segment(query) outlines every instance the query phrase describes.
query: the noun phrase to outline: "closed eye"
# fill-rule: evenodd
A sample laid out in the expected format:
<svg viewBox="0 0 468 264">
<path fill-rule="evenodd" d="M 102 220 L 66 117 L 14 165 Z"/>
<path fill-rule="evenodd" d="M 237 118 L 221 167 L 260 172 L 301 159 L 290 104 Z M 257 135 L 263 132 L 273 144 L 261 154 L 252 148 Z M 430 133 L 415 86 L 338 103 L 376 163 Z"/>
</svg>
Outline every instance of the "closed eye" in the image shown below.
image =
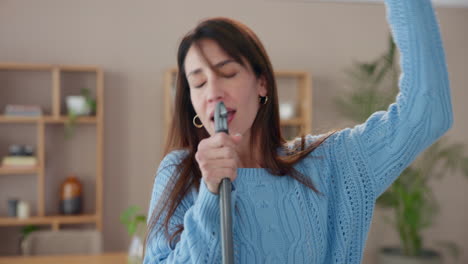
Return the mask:
<svg viewBox="0 0 468 264">
<path fill-rule="evenodd" d="M 235 72 L 231 74 L 224 74 L 223 77 L 228 78 L 232 78 L 237 75 L 237 72 Z"/>
<path fill-rule="evenodd" d="M 235 77 L 237 74 L 237 72 L 235 72 L 231 74 L 223 74 L 224 79 L 225 78 L 229 78 L 227 79 Z M 202 83 L 193 87 L 198 88 L 204 87 L 203 86 L 204 84 L 205 86 L 206 81 Z"/>
<path fill-rule="evenodd" d="M 197 88 L 201 88 L 206 82 L 206 81 L 196 86 L 193 87 Z"/>
</svg>

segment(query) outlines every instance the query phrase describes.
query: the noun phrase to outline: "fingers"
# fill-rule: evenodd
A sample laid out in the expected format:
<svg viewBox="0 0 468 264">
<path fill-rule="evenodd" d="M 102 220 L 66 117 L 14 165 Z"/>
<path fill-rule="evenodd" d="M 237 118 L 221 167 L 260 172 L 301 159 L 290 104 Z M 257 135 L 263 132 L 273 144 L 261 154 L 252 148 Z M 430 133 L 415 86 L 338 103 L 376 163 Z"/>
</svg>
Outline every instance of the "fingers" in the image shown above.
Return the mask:
<svg viewBox="0 0 468 264">
<path fill-rule="evenodd" d="M 236 150 L 231 147 L 223 147 L 219 148 L 205 149 L 207 151 L 198 151 L 195 156 L 196 160 L 199 162 L 203 160 L 207 160 L 226 159 L 236 159 L 238 155 L 237 154 Z"/>
<path fill-rule="evenodd" d="M 217 166 L 217 165 L 205 167 L 203 171 L 205 172 L 203 175 L 203 179 L 210 184 L 219 185 L 222 179 L 227 178 L 228 178 L 232 181 L 236 180 L 237 174 L 237 167 L 234 161 L 228 161 L 230 162 L 226 162 L 221 166 Z"/>
<path fill-rule="evenodd" d="M 208 188 L 211 192 L 217 194 L 218 192 L 219 185 L 222 179 L 228 178 L 233 182 L 237 176 L 237 169 L 240 163 L 240 159 L 237 150 L 237 146 L 240 142 L 242 138 L 240 135 L 228 135 L 225 133 L 218 133 L 210 137 L 205 139 L 200 142 L 195 157 L 200 169 L 202 173 L 202 177 Z"/>
<path fill-rule="evenodd" d="M 235 179 L 237 174 L 235 171 L 229 170 L 225 170 L 218 169 L 209 171 L 213 173 L 212 177 L 210 173 L 207 173 L 206 177 L 203 177 L 202 181 L 204 181 L 206 185 L 208 190 L 212 193 L 218 195 L 219 193 L 219 187 L 223 178 L 229 178 L 232 183 Z M 231 176 L 221 177 L 217 177 L 220 175 L 229 175 Z"/>
<path fill-rule="evenodd" d="M 202 140 L 199 145 L 198 148 L 199 150 L 216 148 L 221 148 L 225 146 L 227 147 L 236 148 L 236 144 L 240 142 L 239 137 L 240 136 L 232 136 L 228 135 L 225 133 L 218 133 L 210 137 Z"/>
</svg>

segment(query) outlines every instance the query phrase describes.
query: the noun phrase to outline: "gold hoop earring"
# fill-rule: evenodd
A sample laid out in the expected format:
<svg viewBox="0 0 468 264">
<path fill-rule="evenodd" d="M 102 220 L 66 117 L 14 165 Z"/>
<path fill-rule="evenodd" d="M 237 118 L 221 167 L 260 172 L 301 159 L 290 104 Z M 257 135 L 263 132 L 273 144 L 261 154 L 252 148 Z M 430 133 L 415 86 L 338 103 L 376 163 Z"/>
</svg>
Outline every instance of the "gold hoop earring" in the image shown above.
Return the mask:
<svg viewBox="0 0 468 264">
<path fill-rule="evenodd" d="M 202 124 L 200 119 L 198 115 L 195 115 L 193 119 L 193 125 L 198 128 L 202 128 L 203 126 L 203 124 Z M 200 122 L 198 125 L 196 121 L 197 117 L 200 121 Z"/>
<path fill-rule="evenodd" d="M 263 96 L 265 97 L 259 96 L 259 100 L 260 104 L 264 104 L 263 105 L 267 104 L 268 100 L 268 96 Z"/>
</svg>

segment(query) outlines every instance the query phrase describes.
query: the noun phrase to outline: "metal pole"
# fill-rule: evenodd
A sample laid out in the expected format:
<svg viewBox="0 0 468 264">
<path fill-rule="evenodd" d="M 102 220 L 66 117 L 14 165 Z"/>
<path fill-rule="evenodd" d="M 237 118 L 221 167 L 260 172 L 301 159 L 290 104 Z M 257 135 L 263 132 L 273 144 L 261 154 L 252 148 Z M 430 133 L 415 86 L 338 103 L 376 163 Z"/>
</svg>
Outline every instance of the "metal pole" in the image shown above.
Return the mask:
<svg viewBox="0 0 468 264">
<path fill-rule="evenodd" d="M 229 178 L 224 178 L 221 182 L 219 189 L 220 201 L 220 220 L 221 236 L 222 256 L 222 260 L 223 264 L 234 264 L 233 251 L 232 222 L 231 197 L 232 186 Z M 228 113 L 226 108 L 223 102 L 219 102 L 216 106 L 214 119 L 215 119 L 215 133 L 224 132 L 228 135 L 228 130 L 227 121 Z"/>
</svg>

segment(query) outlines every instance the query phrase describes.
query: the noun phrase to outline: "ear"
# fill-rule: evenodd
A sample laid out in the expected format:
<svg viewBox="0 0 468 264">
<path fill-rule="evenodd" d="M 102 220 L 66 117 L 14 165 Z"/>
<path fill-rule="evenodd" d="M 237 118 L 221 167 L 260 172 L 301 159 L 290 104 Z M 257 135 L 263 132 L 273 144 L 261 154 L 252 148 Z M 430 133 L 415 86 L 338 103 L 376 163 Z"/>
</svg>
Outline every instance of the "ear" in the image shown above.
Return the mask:
<svg viewBox="0 0 468 264">
<path fill-rule="evenodd" d="M 263 97 L 267 95 L 267 90 L 266 83 L 267 83 L 265 78 L 263 75 L 257 79 L 257 91 L 259 95 Z"/>
</svg>

